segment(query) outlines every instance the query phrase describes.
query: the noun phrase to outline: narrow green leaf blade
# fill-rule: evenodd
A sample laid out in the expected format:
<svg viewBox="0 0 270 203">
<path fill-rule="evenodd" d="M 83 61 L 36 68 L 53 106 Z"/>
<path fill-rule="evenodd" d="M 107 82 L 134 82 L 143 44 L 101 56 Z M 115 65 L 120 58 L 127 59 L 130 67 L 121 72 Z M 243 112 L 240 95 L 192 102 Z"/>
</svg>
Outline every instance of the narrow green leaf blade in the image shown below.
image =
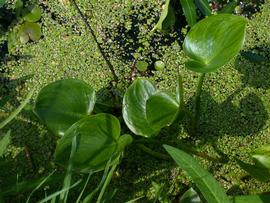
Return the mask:
<svg viewBox="0 0 270 203">
<path fill-rule="evenodd" d="M 46 86 L 40 91 L 35 104 L 34 111 L 36 114 L 46 125 L 52 132 L 58 135 L 64 135 L 64 132 L 73 124 L 85 116 L 90 115 L 93 109 L 96 100 L 95 93 L 94 89 L 84 82 L 80 80 L 72 79 L 64 79 L 52 83 Z"/>
<path fill-rule="evenodd" d="M 177 164 L 179 166 L 189 175 L 198 188 L 199 188 L 207 202 L 216 203 L 229 203 L 230 201 L 228 197 L 223 189 L 210 173 L 200 166 L 196 160 L 191 156 L 183 151 L 165 144 L 164 147 Z"/>
<path fill-rule="evenodd" d="M 105 168 L 106 164 L 113 154 L 117 152 L 118 148 L 118 144 L 120 137 L 120 124 L 117 118 L 109 114 L 103 114 L 96 114 L 98 115 L 89 116 L 80 120 L 73 125 L 66 131 L 64 136 L 60 139 L 56 148 L 55 154 L 55 158 L 56 162 L 67 167 L 69 163 L 69 158 L 73 137 L 77 135 L 77 147 L 72 160 L 73 169 L 82 172 L 99 171 Z"/>
<path fill-rule="evenodd" d="M 156 91 L 155 87 L 148 80 L 139 78 L 135 80 L 132 84 L 127 90 L 124 96 L 123 103 L 123 117 L 125 122 L 128 127 L 134 134 L 139 135 L 146 137 L 150 137 L 156 134 L 158 131 L 152 128 L 148 122 L 147 120 L 146 113 L 146 105 L 147 101 Z"/>
<path fill-rule="evenodd" d="M 233 57 L 237 55 L 242 47 L 244 42 L 246 25 L 246 21 L 243 17 L 226 14 L 220 14 L 218 15 L 213 15 L 206 18 L 197 23 L 194 27 L 191 28 L 184 41 L 183 47 L 184 51 L 190 59 L 186 64 L 187 68 L 193 71 L 204 73 L 212 72 L 215 71 L 230 61 Z"/>
<path fill-rule="evenodd" d="M 234 1 L 230 2 L 217 13 L 231 13 L 229 14 L 234 13 L 232 12 L 236 9 L 235 8 L 237 5 L 238 4 L 237 1 Z"/>
<path fill-rule="evenodd" d="M 174 10 L 170 4 L 170 0 L 166 0 L 164 7 L 159 20 L 155 26 L 152 31 L 156 30 L 157 29 L 162 31 L 166 31 L 172 27 L 175 23 L 175 15 Z"/>
<path fill-rule="evenodd" d="M 157 92 L 148 99 L 146 105 L 146 114 L 147 120 L 151 126 L 152 126 L 157 129 L 157 130 L 170 125 L 174 120 L 179 107 L 179 105 L 176 100 L 167 94 L 163 92 Z"/>
<path fill-rule="evenodd" d="M 189 26 L 192 27 L 196 24 L 197 20 L 196 8 L 194 2 L 194 0 L 180 0 L 180 1 L 184 14 Z"/>
<path fill-rule="evenodd" d="M 1 136 L 0 145 L 0 156 L 1 158 L 4 154 L 11 140 L 10 134 L 10 130 L 3 136 Z"/>
<path fill-rule="evenodd" d="M 199 10 L 204 14 L 202 15 L 208 16 L 212 14 L 212 11 L 209 5 L 209 4 L 208 0 L 195 0 L 195 5 L 196 3 L 197 8 L 199 8 Z"/>
</svg>

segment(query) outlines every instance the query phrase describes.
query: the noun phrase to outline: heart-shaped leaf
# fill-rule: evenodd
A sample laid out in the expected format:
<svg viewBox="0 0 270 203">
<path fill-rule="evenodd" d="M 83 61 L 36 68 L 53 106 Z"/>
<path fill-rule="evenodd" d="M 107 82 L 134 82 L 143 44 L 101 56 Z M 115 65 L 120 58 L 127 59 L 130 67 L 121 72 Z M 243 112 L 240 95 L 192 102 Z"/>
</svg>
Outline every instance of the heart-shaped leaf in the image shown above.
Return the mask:
<svg viewBox="0 0 270 203">
<path fill-rule="evenodd" d="M 126 124 L 129 128 L 134 134 L 143 136 L 148 137 L 155 135 L 158 131 L 152 128 L 148 122 L 146 116 L 146 104 L 148 99 L 154 94 L 155 94 L 156 90 L 152 83 L 145 79 L 140 79 L 140 78 L 135 80 L 132 84 L 127 90 L 124 96 L 123 101 L 123 117 Z"/>
<path fill-rule="evenodd" d="M 210 203 L 229 203 L 230 201 L 224 190 L 211 174 L 206 170 L 199 165 L 198 161 L 191 156 L 185 152 L 176 148 L 172 147 L 168 145 L 164 145 L 164 147 L 177 164 L 179 166 L 188 174 L 201 192 L 205 199 Z"/>
<path fill-rule="evenodd" d="M 146 115 L 148 123 L 154 128 L 159 129 L 160 129 L 171 124 L 175 120 L 178 111 L 179 105 L 176 100 L 167 94 L 162 92 L 157 92 L 148 99 L 146 105 Z"/>
<path fill-rule="evenodd" d="M 94 107 L 95 101 L 96 101 L 95 92 L 89 85 L 82 81 L 74 79 L 66 79 L 57 81 L 48 85 L 41 90 L 38 96 L 35 104 L 34 111 L 38 117 L 42 120 L 53 133 L 60 135 L 64 135 L 64 133 L 69 127 L 82 118 L 88 115 L 90 115 Z"/>
<path fill-rule="evenodd" d="M 222 66 L 230 61 L 234 56 L 238 54 L 244 42 L 245 35 L 246 21 L 243 17 L 226 14 L 218 14 L 206 18 L 197 23 L 194 27 L 191 28 L 184 41 L 183 48 L 186 54 L 189 56 L 190 60 L 186 63 L 186 67 L 193 71 L 205 73 L 215 71 Z"/>
<path fill-rule="evenodd" d="M 21 42 L 22 43 L 26 43 L 31 39 L 33 41 L 38 41 L 40 39 L 42 32 L 41 34 L 41 29 L 39 24 L 30 22 L 26 22 L 20 26 L 18 33 L 18 37 Z"/>
<path fill-rule="evenodd" d="M 31 6 L 27 8 L 25 12 L 26 13 L 23 17 L 25 21 L 30 22 L 36 22 L 40 20 L 42 12 L 40 7 L 38 6 Z"/>
<path fill-rule="evenodd" d="M 109 114 L 102 114 L 104 113 L 91 116 L 89 116 L 80 120 L 73 125 L 66 131 L 64 136 L 60 139 L 57 145 L 55 153 L 55 158 L 56 162 L 62 165 L 67 166 L 69 162 L 70 154 L 71 147 L 74 136 L 77 136 L 77 142 L 76 151 L 74 154 L 72 161 L 73 169 L 79 171 L 83 172 L 96 171 L 103 170 L 110 159 L 112 164 L 117 157 L 116 155 L 119 151 L 123 149 L 123 142 L 125 146 L 133 140 L 130 135 L 120 136 L 120 124 L 117 118 Z"/>
<path fill-rule="evenodd" d="M 157 29 L 162 31 L 166 31 L 172 27 L 175 23 L 175 15 L 173 7 L 170 5 L 170 1 L 172 0 L 166 0 L 164 7 L 159 20 L 157 24 L 155 26 L 152 31 L 156 30 Z"/>
</svg>

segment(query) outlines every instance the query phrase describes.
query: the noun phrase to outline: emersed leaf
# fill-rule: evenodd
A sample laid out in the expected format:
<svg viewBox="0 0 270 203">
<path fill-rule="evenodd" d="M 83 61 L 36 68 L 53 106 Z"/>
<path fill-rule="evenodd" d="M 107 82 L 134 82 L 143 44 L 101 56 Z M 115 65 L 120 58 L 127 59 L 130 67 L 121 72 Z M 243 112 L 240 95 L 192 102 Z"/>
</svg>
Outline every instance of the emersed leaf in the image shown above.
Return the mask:
<svg viewBox="0 0 270 203">
<path fill-rule="evenodd" d="M 202 203 L 202 202 L 197 192 L 192 188 L 191 188 L 188 190 L 181 196 L 180 201 L 179 203 Z"/>
<path fill-rule="evenodd" d="M 159 20 L 157 24 L 156 24 L 152 30 L 153 31 L 157 29 L 162 31 L 166 31 L 172 27 L 175 23 L 175 15 L 174 10 L 170 4 L 170 0 L 166 0 L 164 7 Z"/>
<path fill-rule="evenodd" d="M 232 203 L 266 203 L 270 202 L 270 195 L 264 194 L 261 194 L 257 195 L 248 195 L 240 196 L 236 196 L 232 198 Z"/>
<path fill-rule="evenodd" d="M 254 165 L 245 163 L 240 160 L 237 159 L 238 164 L 242 167 L 241 168 L 248 172 L 250 175 L 259 180 L 265 182 L 269 180 L 270 180 L 270 145 L 265 145 L 255 150 L 252 155 L 253 160 L 255 164 Z"/>
<path fill-rule="evenodd" d="M 210 5 L 209 7 L 209 3 L 208 0 L 195 0 L 195 3 L 196 5 L 203 14 L 203 15 L 208 16 L 212 14 L 212 11 Z"/>
<path fill-rule="evenodd" d="M 159 129 L 160 129 L 171 124 L 175 120 L 179 106 L 179 103 L 173 98 L 167 94 L 162 92 L 158 92 L 148 98 L 146 105 L 146 115 L 148 123 L 154 128 Z"/>
<path fill-rule="evenodd" d="M 238 54 L 240 50 L 243 45 L 245 36 L 246 21 L 243 17 L 226 14 L 219 14 L 217 15 L 213 15 L 206 18 L 197 23 L 194 27 L 191 28 L 184 41 L 183 47 L 184 51 L 190 59 L 186 64 L 186 67 L 193 71 L 204 73 L 212 72 L 215 71 L 230 61 L 234 56 Z"/>
<path fill-rule="evenodd" d="M 66 131 L 64 136 L 60 139 L 57 145 L 55 153 L 55 158 L 56 162 L 66 166 L 68 165 L 72 141 L 74 136 L 77 135 L 77 148 L 72 160 L 73 168 L 75 170 L 83 172 L 95 171 L 99 171 L 104 169 L 108 161 L 112 158 L 111 163 L 112 165 L 117 157 L 113 155 L 119 152 L 119 144 L 123 145 L 123 139 L 130 140 L 130 136 L 125 134 L 126 138 L 121 139 L 120 134 L 120 124 L 117 118 L 109 114 L 105 114 L 100 114 L 95 115 L 91 116 L 88 116 L 80 120 L 73 125 Z M 131 142 L 126 142 L 127 145 Z M 120 146 L 121 151 L 122 150 L 122 146 Z"/>
<path fill-rule="evenodd" d="M 254 159 L 256 165 L 257 164 L 259 163 L 262 166 L 268 169 L 270 173 L 270 145 L 266 145 L 264 146 L 263 146 L 257 149 L 253 152 L 252 158 Z"/>
<path fill-rule="evenodd" d="M 64 79 L 52 83 L 46 86 L 40 91 L 35 104 L 34 111 L 36 114 L 46 125 L 53 133 L 60 135 L 64 135 L 65 131 L 72 125 L 79 120 L 84 117 L 91 114 L 96 100 L 95 93 L 94 89 L 84 82 L 80 80 L 72 79 Z"/>
<path fill-rule="evenodd" d="M 247 172 L 253 177 L 256 179 L 261 181 L 264 182 L 268 181 L 270 178 L 270 170 L 264 167 L 258 163 L 253 165 L 252 164 L 248 164 L 238 159 L 236 159 L 237 162 L 241 168 Z"/>
<path fill-rule="evenodd" d="M 216 203 L 229 203 L 230 201 L 224 190 L 210 173 L 199 165 L 197 161 L 191 156 L 185 152 L 176 148 L 172 147 L 168 145 L 163 145 L 166 150 L 174 160 L 177 164 L 179 166 L 188 174 L 201 192 L 204 197 L 207 201 L 207 202 Z"/>
<path fill-rule="evenodd" d="M 152 128 L 148 122 L 146 116 L 146 104 L 148 99 L 154 94 L 155 94 L 156 90 L 152 83 L 145 79 L 138 78 L 129 87 L 126 92 L 123 99 L 123 117 L 125 122 L 128 127 L 134 134 L 139 135 L 146 137 L 150 137 L 154 135 L 159 131 L 157 130 Z"/>
<path fill-rule="evenodd" d="M 21 42 L 22 43 L 26 43 L 31 39 L 33 41 L 38 41 L 42 35 L 40 25 L 37 23 L 29 22 L 25 22 L 20 26 L 17 36 L 18 34 L 18 37 Z"/>
<path fill-rule="evenodd" d="M 1 158 L 4 154 L 11 140 L 10 133 L 10 129 L 5 135 L 1 136 L 0 143 L 0 156 Z"/>
<path fill-rule="evenodd" d="M 237 7 L 238 2 L 236 1 L 232 1 L 228 3 L 227 2 L 226 6 L 221 9 L 218 13 L 233 13 L 233 10 L 234 12 L 236 5 Z"/>
<path fill-rule="evenodd" d="M 192 27 L 196 24 L 197 20 L 196 8 L 194 2 L 194 0 L 180 0 L 180 1 L 184 14 L 189 26 Z"/>
<path fill-rule="evenodd" d="M 23 17 L 25 21 L 30 22 L 36 22 L 40 20 L 42 12 L 41 8 L 38 6 L 29 6 L 31 7 L 27 8 L 25 12 L 27 13 L 23 16 Z"/>
</svg>

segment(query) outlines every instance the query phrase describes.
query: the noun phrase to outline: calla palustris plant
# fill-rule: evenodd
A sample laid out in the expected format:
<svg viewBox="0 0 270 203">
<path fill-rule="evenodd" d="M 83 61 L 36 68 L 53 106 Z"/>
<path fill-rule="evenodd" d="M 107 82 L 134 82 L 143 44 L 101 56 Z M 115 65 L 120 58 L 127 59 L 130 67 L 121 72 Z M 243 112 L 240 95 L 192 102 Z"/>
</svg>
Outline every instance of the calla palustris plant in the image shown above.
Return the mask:
<svg viewBox="0 0 270 203">
<path fill-rule="evenodd" d="M 189 58 L 189 60 L 186 64 L 186 67 L 191 70 L 196 72 L 207 73 L 215 71 L 227 63 L 235 56 L 238 54 L 243 45 L 245 36 L 246 21 L 243 17 L 227 14 L 221 14 L 208 17 L 202 20 L 192 27 L 185 38 L 183 46 L 183 49 Z"/>
<path fill-rule="evenodd" d="M 158 91 L 151 82 L 145 79 L 137 78 L 127 90 L 124 96 L 123 103 L 123 117 L 126 124 L 129 128 L 134 134 L 146 137 L 152 137 L 156 135 L 160 130 L 160 129 L 173 123 L 173 121 L 177 118 L 179 113 L 179 104 L 174 98 L 167 94 L 163 92 Z"/>
<path fill-rule="evenodd" d="M 94 89 L 84 82 L 80 80 L 72 79 L 64 79 L 52 83 L 44 87 L 39 93 L 35 103 L 34 112 L 54 134 L 62 136 L 57 145 L 55 155 L 56 162 L 62 165 L 67 166 L 71 160 L 73 169 L 82 172 L 97 171 L 105 169 L 106 163 L 111 159 L 111 164 L 113 164 L 119 154 L 124 148 L 128 144 L 132 143 L 132 137 L 129 135 L 120 136 L 120 125 L 117 118 L 109 114 L 104 114 L 90 115 L 92 112 L 96 101 L 96 97 Z M 70 155 L 73 139 L 76 136 L 77 141 L 76 146 L 76 150 L 70 161 Z"/>
</svg>

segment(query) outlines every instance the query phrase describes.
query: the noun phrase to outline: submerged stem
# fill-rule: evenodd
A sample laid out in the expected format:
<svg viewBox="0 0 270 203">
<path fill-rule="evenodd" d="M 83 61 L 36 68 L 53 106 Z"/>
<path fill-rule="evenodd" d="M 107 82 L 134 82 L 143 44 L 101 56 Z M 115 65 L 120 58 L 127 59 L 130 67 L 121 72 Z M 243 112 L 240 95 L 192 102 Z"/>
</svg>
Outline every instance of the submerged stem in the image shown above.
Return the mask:
<svg viewBox="0 0 270 203">
<path fill-rule="evenodd" d="M 199 121 L 200 113 L 200 108 L 201 96 L 202 88 L 205 77 L 205 73 L 202 73 L 199 78 L 199 79 L 196 91 L 195 100 L 195 112 L 194 119 L 192 125 L 192 129 L 194 134 L 196 131 L 197 126 Z"/>
<path fill-rule="evenodd" d="M 119 79 L 118 78 L 118 77 L 115 72 L 114 68 L 112 64 L 108 58 L 106 54 L 102 48 L 100 43 L 98 41 L 93 29 L 92 28 L 89 22 L 88 21 L 88 20 L 82 12 L 77 4 L 75 0 L 71 0 L 71 1 L 74 5 L 76 9 L 80 15 L 86 25 L 86 26 L 89 30 L 96 43 L 99 50 L 102 56 L 106 62 L 106 63 L 108 66 L 114 78 L 114 81 L 117 83 Z"/>
</svg>

